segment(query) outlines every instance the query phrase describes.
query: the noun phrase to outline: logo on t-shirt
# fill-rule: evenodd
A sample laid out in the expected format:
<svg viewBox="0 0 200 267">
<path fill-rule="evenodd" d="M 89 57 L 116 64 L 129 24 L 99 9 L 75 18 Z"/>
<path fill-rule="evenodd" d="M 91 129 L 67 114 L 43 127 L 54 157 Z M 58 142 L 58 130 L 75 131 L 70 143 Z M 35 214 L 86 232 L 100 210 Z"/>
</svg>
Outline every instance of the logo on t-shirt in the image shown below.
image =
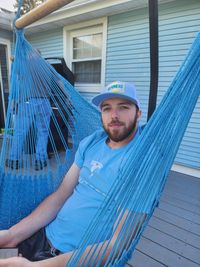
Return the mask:
<svg viewBox="0 0 200 267">
<path fill-rule="evenodd" d="M 102 168 L 103 167 L 102 163 L 101 163 L 97 161 L 92 160 L 91 162 L 91 166 L 90 170 L 91 172 L 90 176 L 93 176 L 94 172 Z"/>
</svg>

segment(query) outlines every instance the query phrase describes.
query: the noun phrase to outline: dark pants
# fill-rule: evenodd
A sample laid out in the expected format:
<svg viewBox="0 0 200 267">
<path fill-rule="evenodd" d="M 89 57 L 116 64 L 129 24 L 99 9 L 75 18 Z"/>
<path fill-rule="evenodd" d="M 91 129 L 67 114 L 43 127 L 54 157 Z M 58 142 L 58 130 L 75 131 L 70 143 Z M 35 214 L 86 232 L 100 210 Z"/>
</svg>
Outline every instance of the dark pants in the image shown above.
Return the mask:
<svg viewBox="0 0 200 267">
<path fill-rule="evenodd" d="M 44 228 L 43 228 L 34 234 L 29 238 L 25 240 L 18 245 L 19 253 L 23 255 L 22 256 L 30 260 L 31 261 L 35 261 L 44 260 L 50 258 L 51 258 L 60 254 L 60 251 L 52 247 L 51 246 L 47 240 Z"/>
</svg>

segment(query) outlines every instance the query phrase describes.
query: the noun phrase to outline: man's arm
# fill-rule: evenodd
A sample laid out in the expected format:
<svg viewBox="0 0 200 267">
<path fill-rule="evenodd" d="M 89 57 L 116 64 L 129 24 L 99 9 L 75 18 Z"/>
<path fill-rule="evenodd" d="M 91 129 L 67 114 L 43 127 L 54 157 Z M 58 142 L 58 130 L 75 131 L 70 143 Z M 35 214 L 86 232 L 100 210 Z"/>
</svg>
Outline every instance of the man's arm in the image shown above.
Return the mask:
<svg viewBox="0 0 200 267">
<path fill-rule="evenodd" d="M 128 215 L 128 211 L 121 216 L 120 215 L 115 224 L 116 228 L 110 240 L 105 241 L 95 245 L 88 246 L 80 260 L 80 265 L 88 255 L 92 255 L 92 261 L 98 261 L 104 253 L 104 255 L 100 266 L 102 267 L 104 266 L 119 235 L 125 222 Z M 71 256 L 73 252 L 62 254 L 53 258 L 50 258 L 46 260 L 34 262 L 31 262 L 23 258 L 17 257 L 12 258 L 3 260 L 0 260 L 0 267 L 65 267 Z M 137 235 L 147 215 L 143 214 L 137 224 L 134 228 L 131 237 L 129 236 L 128 240 L 119 246 L 118 250 L 116 253 L 115 257 L 119 256 L 124 249 L 130 246 L 131 242 Z M 95 247 L 95 253 L 93 253 Z"/>
<path fill-rule="evenodd" d="M 80 171 L 79 167 L 75 164 L 73 164 L 68 172 L 65 176 L 63 181 L 59 187 L 56 192 L 53 193 L 42 202 L 30 215 L 26 217 L 18 223 L 7 230 L 0 231 L 0 247 L 13 247 L 15 246 L 36 232 L 36 231 L 45 226 L 49 223 L 54 219 L 66 200 L 69 198 L 78 182 L 79 173 Z"/>
<path fill-rule="evenodd" d="M 126 220 L 129 213 L 127 209 L 121 217 L 121 213 L 115 223 L 113 235 L 112 235 L 111 239 L 105 241 L 97 244 L 88 246 L 85 251 L 80 260 L 78 266 L 82 266 L 81 263 L 83 263 L 86 257 L 85 265 L 84 263 L 83 266 L 88 266 L 87 258 L 89 260 L 91 255 L 91 262 L 97 265 L 97 261 L 101 259 L 101 264 L 98 266 L 104 267 L 107 260 L 113 248 L 116 244 L 118 238 Z M 137 222 L 135 226 L 129 226 L 128 233 L 123 236 L 122 241 L 115 254 L 114 259 L 120 256 L 124 249 L 128 249 L 132 241 L 136 238 L 145 219 L 147 214 L 141 213 L 139 217 L 140 218 Z M 53 258 L 48 259 L 40 262 L 33 266 L 38 267 L 63 267 L 67 266 L 67 262 L 68 262 L 73 252 L 69 252 L 71 253 L 66 253 Z M 94 251 L 95 249 L 95 253 L 93 253 Z M 103 254 L 103 258 L 101 258 Z"/>
<path fill-rule="evenodd" d="M 110 239 L 100 243 L 88 246 L 85 251 L 80 260 L 78 266 L 88 266 L 88 261 L 91 257 L 91 262 L 96 264 L 101 258 L 101 264 L 98 266 L 104 267 L 107 260 L 113 248 L 116 244 L 118 238 L 126 220 L 129 213 L 128 210 L 121 216 L 121 213 L 115 223 L 114 228 L 115 229 L 111 238 Z M 134 227 L 129 225 L 129 227 L 127 235 L 123 236 L 120 246 L 118 246 L 117 250 L 114 256 L 114 260 L 115 259 L 120 256 L 124 249 L 130 246 L 133 239 L 136 238 L 143 223 L 146 217 L 146 214 L 141 214 L 140 218 Z M 68 262 L 73 252 L 69 252 L 71 253 L 66 253 L 56 257 L 39 262 L 38 261 L 38 266 L 35 262 L 35 267 L 63 267 L 67 266 L 67 262 Z M 85 264 L 81 265 L 82 264 L 86 258 Z"/>
<path fill-rule="evenodd" d="M 119 258 L 125 249 L 127 250 L 130 246 L 132 242 L 138 235 L 146 218 L 147 214 L 143 213 L 139 213 L 137 219 L 134 224 L 126 224 L 126 221 L 128 217 L 129 216 L 134 216 L 133 214 L 129 215 L 129 210 L 126 210 L 121 216 L 121 212 L 115 222 L 113 229 L 113 233 L 111 238 L 105 241 L 95 245 L 89 246 L 86 249 L 83 255 L 80 260 L 80 263 L 84 261 L 85 258 L 90 259 L 91 257 L 91 262 L 95 262 L 95 266 L 98 262 L 98 260 L 102 260 L 101 261 L 99 266 L 104 267 L 107 260 L 110 255 L 113 251 L 113 247 L 114 249 L 113 257 L 109 258 L 109 263 L 117 258 Z M 58 265 L 60 266 L 56 266 L 57 267 L 63 267 L 66 265 Z M 86 265 L 83 266 L 88 266 L 87 263 L 87 259 L 86 261 Z M 55 266 L 51 265 L 48 266 L 51 267 L 55 267 Z M 124 227 L 126 228 L 125 232 L 123 228 Z M 42 266 L 40 267 L 46 267 L 47 265 Z M 119 234 L 122 232 L 123 230 L 123 234 Z M 69 257 L 69 255 L 66 256 Z"/>
</svg>

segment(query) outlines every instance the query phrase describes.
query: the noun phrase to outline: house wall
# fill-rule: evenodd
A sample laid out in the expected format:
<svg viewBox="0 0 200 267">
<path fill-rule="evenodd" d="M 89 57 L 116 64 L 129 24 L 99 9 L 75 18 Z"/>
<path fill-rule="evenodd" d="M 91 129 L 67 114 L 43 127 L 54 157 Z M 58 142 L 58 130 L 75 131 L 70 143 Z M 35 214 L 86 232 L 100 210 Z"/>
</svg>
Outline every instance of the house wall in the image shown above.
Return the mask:
<svg viewBox="0 0 200 267">
<path fill-rule="evenodd" d="M 107 45 L 105 78 L 106 84 L 114 80 L 124 80 L 135 83 L 141 100 L 143 113 L 142 119 L 142 123 L 146 122 L 148 103 L 150 79 L 149 42 L 149 27 L 148 8 L 135 10 L 124 13 L 111 16 L 108 19 Z M 196 34 L 200 28 L 200 0 L 178 0 L 159 6 L 159 87 L 157 104 L 159 104 L 164 94 L 169 86 L 179 67 L 186 55 Z M 199 99 L 185 134 L 176 158 L 175 163 L 200 170 L 200 99 Z M 40 34 L 29 36 L 31 43 L 41 50 L 43 57 L 56 56 L 63 56 L 63 33 L 61 29 L 50 32 L 43 32 Z M 93 95 L 86 91 L 83 95 L 90 100 Z"/>
<path fill-rule="evenodd" d="M 106 83 L 116 80 L 124 80 L 134 82 L 138 90 L 142 105 L 143 113 L 142 121 L 146 121 L 148 102 L 148 96 L 150 79 L 149 56 L 149 42 L 148 19 L 148 9 L 142 9 L 119 14 L 109 17 L 108 24 L 106 78 Z M 196 0 L 189 1 L 182 0 L 160 5 L 159 8 L 159 77 L 158 104 L 169 86 L 179 67 L 186 55 L 196 34 L 200 28 L 200 1 Z M 176 158 L 174 162 L 189 167 L 200 168 L 200 97 L 185 134 Z"/>
<path fill-rule="evenodd" d="M 11 41 L 12 41 L 13 37 L 13 34 L 9 31 L 8 31 L 1 29 L 0 32 L 0 38 L 5 39 Z"/>
<path fill-rule="evenodd" d="M 39 49 L 43 57 L 63 57 L 63 35 L 62 37 L 63 32 L 62 28 L 51 31 L 38 33 L 36 34 L 28 35 L 27 38 L 31 43 L 33 46 L 34 47 Z"/>
</svg>

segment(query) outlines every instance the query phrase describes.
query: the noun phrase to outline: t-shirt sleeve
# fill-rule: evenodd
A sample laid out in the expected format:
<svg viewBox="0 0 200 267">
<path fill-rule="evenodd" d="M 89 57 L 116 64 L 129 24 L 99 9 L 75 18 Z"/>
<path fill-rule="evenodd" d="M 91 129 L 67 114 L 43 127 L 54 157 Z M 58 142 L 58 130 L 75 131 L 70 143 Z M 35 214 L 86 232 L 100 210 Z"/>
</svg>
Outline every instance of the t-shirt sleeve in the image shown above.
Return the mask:
<svg viewBox="0 0 200 267">
<path fill-rule="evenodd" d="M 85 138 L 80 142 L 79 146 L 75 155 L 75 159 L 74 162 L 80 169 L 83 165 L 83 164 L 85 156 L 86 150 L 93 145 L 95 145 L 95 142 L 100 138 L 105 135 L 104 131 L 100 130 L 97 130 L 91 135 Z"/>
<path fill-rule="evenodd" d="M 85 138 L 83 141 L 81 141 L 75 155 L 75 159 L 74 162 L 80 169 L 83 165 L 84 159 L 84 149 L 85 147 L 84 142 Z"/>
</svg>

